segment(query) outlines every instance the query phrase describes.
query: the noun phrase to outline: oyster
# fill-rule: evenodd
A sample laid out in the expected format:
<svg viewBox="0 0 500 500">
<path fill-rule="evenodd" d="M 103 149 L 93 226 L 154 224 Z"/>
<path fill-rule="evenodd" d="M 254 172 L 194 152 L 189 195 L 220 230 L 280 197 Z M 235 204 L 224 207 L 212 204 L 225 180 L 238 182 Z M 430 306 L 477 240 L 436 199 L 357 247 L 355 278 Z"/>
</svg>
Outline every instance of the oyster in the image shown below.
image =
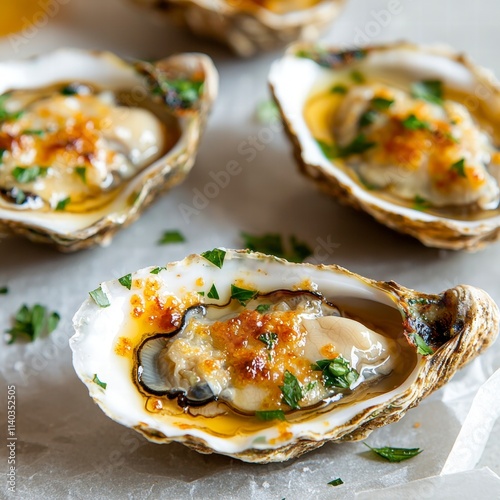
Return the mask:
<svg viewBox="0 0 500 500">
<path fill-rule="evenodd" d="M 121 227 L 133 221 L 160 192 L 181 182 L 193 165 L 204 124 L 217 91 L 217 73 L 210 59 L 200 54 L 177 55 L 155 63 L 129 63 L 109 53 L 88 52 L 77 50 L 61 50 L 32 60 L 1 63 L 0 98 L 0 232 L 21 234 L 35 241 L 53 243 L 62 251 L 78 250 L 107 240 Z"/>
<path fill-rule="evenodd" d="M 216 0 L 212 1 L 200 0 L 132 0 L 138 4 L 153 8 L 160 12 L 165 11 L 175 22 L 187 26 L 193 33 L 206 37 L 214 38 L 227 44 L 239 55 L 248 57 L 262 50 L 268 50 L 277 45 L 282 45 L 299 39 L 314 40 L 338 16 L 345 0 Z"/>
<path fill-rule="evenodd" d="M 109 417 L 142 433 L 147 439 L 159 443 L 178 441 L 202 453 L 216 452 L 250 462 L 283 461 L 318 447 L 328 441 L 363 440 L 373 429 L 398 420 L 424 397 L 445 383 L 458 369 L 489 346 L 498 333 L 498 308 L 484 291 L 468 286 L 457 286 L 438 295 L 423 294 L 389 282 L 378 282 L 359 276 L 339 267 L 292 263 L 263 254 L 218 249 L 161 267 L 143 269 L 121 280 L 103 283 L 78 310 L 73 321 L 76 332 L 70 341 L 75 369 L 91 396 Z"/>
<path fill-rule="evenodd" d="M 279 106 L 302 171 L 322 188 L 346 203 L 365 211 L 389 227 L 416 237 L 426 245 L 442 248 L 476 250 L 500 237 L 500 157 L 499 84 L 489 72 L 474 65 L 462 55 L 456 54 L 449 49 L 399 43 L 343 52 L 297 45 L 272 67 L 270 78 L 272 91 Z"/>
</svg>

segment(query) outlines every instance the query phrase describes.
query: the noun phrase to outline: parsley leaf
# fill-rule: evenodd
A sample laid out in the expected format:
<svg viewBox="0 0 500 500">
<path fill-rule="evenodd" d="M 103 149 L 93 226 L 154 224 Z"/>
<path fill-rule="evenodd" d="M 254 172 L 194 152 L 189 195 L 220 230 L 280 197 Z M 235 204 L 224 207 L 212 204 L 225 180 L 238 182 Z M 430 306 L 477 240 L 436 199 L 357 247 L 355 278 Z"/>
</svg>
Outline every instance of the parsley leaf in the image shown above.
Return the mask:
<svg viewBox="0 0 500 500">
<path fill-rule="evenodd" d="M 299 241 L 294 235 L 290 236 L 289 241 L 289 249 L 286 249 L 281 235 L 273 233 L 268 233 L 260 236 L 252 235 L 248 233 L 242 233 L 242 238 L 244 241 L 244 245 L 248 250 L 274 255 L 281 258 L 284 258 L 292 262 L 302 262 L 313 253 L 307 243 Z"/>
<path fill-rule="evenodd" d="M 96 304 L 102 308 L 109 307 L 110 303 L 108 298 L 104 291 L 103 292 L 102 287 L 98 287 L 98 288 L 90 292 L 89 293 L 89 294 Z"/>
<path fill-rule="evenodd" d="M 394 103 L 395 101 L 392 99 L 388 99 L 380 97 L 374 97 L 371 101 L 372 106 L 376 109 L 380 111 L 388 110 Z"/>
<path fill-rule="evenodd" d="M 166 267 L 157 267 L 150 271 L 151 274 L 155 274 L 155 275 L 159 274 L 162 270 L 166 270 Z"/>
<path fill-rule="evenodd" d="M 465 160 L 466 159 L 462 158 L 461 159 L 451 165 L 450 169 L 454 171 L 461 177 L 466 178 L 467 176 L 465 169 Z"/>
<path fill-rule="evenodd" d="M 4 148 L 0 148 L 0 164 L 4 163 L 3 162 L 3 158 L 5 154 L 7 151 L 8 150 Z"/>
<path fill-rule="evenodd" d="M 417 348 L 417 353 L 418 353 L 425 356 L 426 355 L 432 355 L 434 352 L 432 348 L 426 344 L 426 343 L 420 335 L 416 333 L 410 335 L 414 343 Z"/>
<path fill-rule="evenodd" d="M 70 197 L 67 197 L 63 199 L 58 201 L 58 202 L 55 209 L 57 211 L 63 211 L 65 210 L 67 205 L 69 204 L 71 200 Z"/>
<path fill-rule="evenodd" d="M 344 484 L 344 483 L 341 478 L 337 478 L 327 483 L 329 485 L 334 486 L 338 486 Z"/>
<path fill-rule="evenodd" d="M 276 103 L 272 100 L 267 100 L 259 103 L 257 107 L 257 117 L 260 123 L 265 124 L 270 124 L 274 123 L 279 122 L 281 118 L 279 109 Z"/>
<path fill-rule="evenodd" d="M 158 243 L 162 245 L 165 244 L 177 243 L 181 243 L 186 241 L 184 237 L 179 231 L 175 230 L 170 230 L 172 231 L 165 231 L 162 236 Z"/>
<path fill-rule="evenodd" d="M 362 443 L 374 452 L 380 456 L 384 458 L 390 462 L 400 462 L 414 457 L 422 452 L 423 450 L 416 448 L 396 448 L 390 447 L 374 448 L 370 446 L 366 443 Z"/>
<path fill-rule="evenodd" d="M 255 415 L 259 420 L 266 421 L 270 421 L 275 420 L 286 421 L 285 413 L 281 410 L 272 410 L 270 411 L 257 411 L 256 410 Z"/>
<path fill-rule="evenodd" d="M 102 382 L 98 377 L 95 373 L 92 381 L 105 390 L 107 387 L 107 383 Z"/>
<path fill-rule="evenodd" d="M 332 93 L 345 94 L 348 92 L 348 87 L 342 84 L 335 84 L 331 89 L 331 91 Z"/>
<path fill-rule="evenodd" d="M 437 80 L 424 80 L 426 81 L 416 82 L 411 85 L 411 93 L 414 98 L 422 99 L 435 104 L 442 105 L 443 103 L 443 86 L 441 81 Z"/>
<path fill-rule="evenodd" d="M 362 84 L 366 82 L 366 78 L 365 77 L 359 70 L 353 70 L 352 72 L 351 70 L 350 76 L 353 81 L 358 84 Z"/>
<path fill-rule="evenodd" d="M 370 149 L 376 146 L 376 142 L 369 142 L 364 134 L 359 134 L 351 143 L 345 146 L 341 146 L 334 144 L 328 144 L 323 141 L 317 141 L 323 153 L 328 159 L 343 158 L 356 154 L 361 154 Z"/>
<path fill-rule="evenodd" d="M 278 340 L 278 336 L 276 333 L 272 332 L 266 332 L 260 335 L 259 334 L 258 340 L 259 340 L 265 344 L 268 350 L 272 350 L 276 344 Z"/>
<path fill-rule="evenodd" d="M 162 94 L 165 96 L 165 100 L 168 105 L 175 108 L 189 109 L 194 107 L 198 102 L 203 93 L 204 85 L 204 81 L 193 81 L 185 79 L 178 79 L 174 80 L 161 78 L 156 83 L 156 87 L 152 89 L 154 94 Z"/>
<path fill-rule="evenodd" d="M 418 195 L 416 195 L 414 199 L 414 203 L 413 208 L 415 210 L 421 211 L 425 211 L 426 209 L 430 208 L 430 205 L 428 201 L 424 198 Z"/>
<path fill-rule="evenodd" d="M 223 265 L 224 260 L 226 253 L 225 251 L 218 248 L 215 248 L 214 250 L 208 251 L 202 253 L 201 256 L 210 262 L 217 267 L 221 269 Z"/>
<path fill-rule="evenodd" d="M 208 298 L 217 300 L 220 298 L 217 290 L 215 284 L 213 284 L 209 291 L 207 295 Z"/>
<path fill-rule="evenodd" d="M 245 306 L 247 302 L 254 298 L 258 293 L 258 291 L 247 289 L 241 288 L 233 284 L 231 286 L 231 299 L 235 299 L 239 301 L 241 305 Z"/>
<path fill-rule="evenodd" d="M 7 294 L 9 290 L 8 291 L 8 287 L 0 287 L 0 294 Z"/>
<path fill-rule="evenodd" d="M 35 129 L 26 129 L 21 132 L 22 135 L 34 135 L 41 136 L 45 134 L 46 132 L 45 130 Z"/>
<path fill-rule="evenodd" d="M 132 275 L 130 274 L 128 274 L 118 279 L 119 283 L 123 286 L 129 290 L 131 290 L 132 282 Z"/>
<path fill-rule="evenodd" d="M 325 359 L 317 361 L 312 367 L 314 371 L 322 371 L 323 382 L 326 387 L 335 387 L 343 389 L 349 389 L 354 382 L 359 378 L 359 373 L 351 367 L 350 363 L 342 356 L 338 356 L 337 358 L 331 359 Z"/>
<path fill-rule="evenodd" d="M 406 129 L 413 130 L 429 130 L 431 125 L 427 122 L 423 121 L 418 118 L 413 114 L 411 114 L 402 120 L 402 124 Z"/>
<path fill-rule="evenodd" d="M 261 304 L 256 307 L 256 311 L 262 314 L 268 311 L 270 311 L 269 310 L 271 306 L 270 304 Z"/>
<path fill-rule="evenodd" d="M 14 325 L 12 329 L 5 331 L 11 336 L 7 344 L 12 344 L 20 335 L 24 335 L 28 337 L 30 341 L 34 341 L 45 333 L 49 334 L 56 329 L 60 319 L 59 313 L 55 312 L 49 313 L 46 307 L 36 303 L 31 309 L 25 304 L 18 310 L 14 318 Z"/>
<path fill-rule="evenodd" d="M 359 122 L 359 126 L 362 127 L 366 127 L 374 123 L 378 115 L 377 111 L 371 110 L 369 109 L 361 115 Z"/>
<path fill-rule="evenodd" d="M 290 372 L 287 369 L 284 374 L 284 385 L 279 387 L 283 395 L 283 401 L 293 409 L 300 409 L 299 402 L 303 396 L 302 392 L 302 388 L 297 378 Z"/>
<path fill-rule="evenodd" d="M 28 183 L 32 182 L 41 176 L 45 176 L 47 172 L 48 168 L 46 167 L 32 166 L 34 167 L 23 167 L 17 166 L 12 170 L 12 174 L 15 179 L 20 183 Z"/>
<path fill-rule="evenodd" d="M 75 172 L 80 178 L 84 184 L 87 184 L 86 174 L 87 170 L 87 167 L 85 166 L 76 166 L 74 170 Z"/>
<path fill-rule="evenodd" d="M 23 111 L 11 112 L 7 111 L 5 108 L 5 104 L 7 100 L 11 97 L 11 94 L 12 93 L 8 92 L 0 96 L 0 122 L 3 121 L 14 120 L 20 117 L 23 113 Z"/>
</svg>

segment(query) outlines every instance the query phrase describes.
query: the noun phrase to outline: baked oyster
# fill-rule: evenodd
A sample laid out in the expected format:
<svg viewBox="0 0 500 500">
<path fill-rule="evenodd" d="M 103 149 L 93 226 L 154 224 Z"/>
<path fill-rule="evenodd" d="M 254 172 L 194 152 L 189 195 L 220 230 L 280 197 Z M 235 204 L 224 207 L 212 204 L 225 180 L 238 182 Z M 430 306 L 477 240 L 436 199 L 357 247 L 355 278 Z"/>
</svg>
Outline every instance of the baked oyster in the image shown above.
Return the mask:
<svg viewBox="0 0 500 500">
<path fill-rule="evenodd" d="M 193 33 L 206 37 L 213 38 L 227 44 L 235 52 L 241 56 L 249 57 L 259 51 L 265 50 L 301 39 L 311 41 L 319 37 L 320 33 L 338 16 L 345 0 L 211 0 L 132 0 L 138 4 L 153 8 L 158 12 L 164 12 L 173 20 L 179 24 L 187 26 Z"/>
<path fill-rule="evenodd" d="M 250 462 L 284 461 L 332 441 L 363 440 L 373 429 L 398 420 L 424 397 L 445 383 L 460 367 L 486 349 L 498 333 L 498 308 L 483 290 L 461 285 L 437 295 L 419 293 L 390 282 L 378 282 L 362 277 L 337 266 L 318 266 L 292 263 L 259 253 L 217 249 L 160 267 L 146 268 L 117 280 L 103 283 L 80 308 L 73 320 L 76 333 L 70 340 L 75 370 L 97 404 L 111 418 L 142 433 L 149 440 L 159 443 L 178 441 L 202 453 L 219 453 Z"/>
<path fill-rule="evenodd" d="M 305 45 L 292 47 L 282 59 L 274 64 L 270 76 L 272 92 L 279 105 L 301 169 L 324 189 L 346 203 L 366 211 L 380 222 L 417 238 L 427 245 L 441 248 L 476 250 L 500 237 L 500 157 L 499 84 L 491 73 L 474 65 L 466 58 L 446 48 L 415 46 L 407 42 L 342 52 L 332 49 L 320 49 Z"/>
<path fill-rule="evenodd" d="M 134 220 L 158 194 L 182 181 L 193 165 L 204 124 L 217 91 L 217 73 L 210 59 L 200 54 L 177 55 L 154 63 L 127 62 L 112 54 L 74 50 L 61 50 L 27 61 L 1 63 L 0 92 L 0 232 L 21 234 L 35 241 L 51 243 L 66 252 L 108 241 L 116 230 Z"/>
</svg>

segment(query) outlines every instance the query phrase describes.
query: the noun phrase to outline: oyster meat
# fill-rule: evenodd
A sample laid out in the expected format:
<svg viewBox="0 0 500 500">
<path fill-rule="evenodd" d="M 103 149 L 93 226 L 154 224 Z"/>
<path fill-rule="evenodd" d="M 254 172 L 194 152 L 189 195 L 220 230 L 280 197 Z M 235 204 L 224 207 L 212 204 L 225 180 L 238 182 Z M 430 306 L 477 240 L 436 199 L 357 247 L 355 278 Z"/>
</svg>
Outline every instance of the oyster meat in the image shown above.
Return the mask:
<svg viewBox="0 0 500 500">
<path fill-rule="evenodd" d="M 147 268 L 132 274 L 131 279 L 103 283 L 82 306 L 74 318 L 75 335 L 71 340 L 74 368 L 96 402 L 109 417 L 144 434 L 151 441 L 162 443 L 178 441 L 202 453 L 216 452 L 251 462 L 283 461 L 332 441 L 360 440 L 374 429 L 402 418 L 406 411 L 447 381 L 455 371 L 485 349 L 498 334 L 498 309 L 486 293 L 470 286 L 459 286 L 437 295 L 422 294 L 390 282 L 374 282 L 339 267 L 296 264 L 262 254 L 218 249 L 161 267 Z"/>
<path fill-rule="evenodd" d="M 338 16 L 345 0 L 211 0 L 132 0 L 137 4 L 155 9 L 156 12 L 165 12 L 169 18 L 180 24 L 188 27 L 193 33 L 218 40 L 225 43 L 240 56 L 248 57 L 262 50 L 268 50 L 278 45 L 282 45 L 299 39 L 306 40 L 313 40 L 319 37 L 320 33 Z"/>
<path fill-rule="evenodd" d="M 302 170 L 323 188 L 343 201 L 366 211 L 386 225 L 416 237 L 427 245 L 444 248 L 474 250 L 500 237 L 500 150 L 500 124 L 497 113 L 500 103 L 498 84 L 490 73 L 475 66 L 464 57 L 445 49 L 400 43 L 344 52 L 301 46 L 292 47 L 285 57 L 274 65 L 269 78 L 273 93 L 280 106 L 287 129 L 293 141 Z"/>
<path fill-rule="evenodd" d="M 32 60 L 19 63 L 3 63 L 4 75 L 0 80 L 0 230 L 22 234 L 34 240 L 55 243 L 61 250 L 75 250 L 106 240 L 120 227 L 136 218 L 157 193 L 181 181 L 193 164 L 200 135 L 217 87 L 217 76 L 212 64 L 206 56 L 194 54 L 179 55 L 156 63 L 128 63 L 109 53 L 91 53 L 74 50 L 63 50 Z"/>
</svg>

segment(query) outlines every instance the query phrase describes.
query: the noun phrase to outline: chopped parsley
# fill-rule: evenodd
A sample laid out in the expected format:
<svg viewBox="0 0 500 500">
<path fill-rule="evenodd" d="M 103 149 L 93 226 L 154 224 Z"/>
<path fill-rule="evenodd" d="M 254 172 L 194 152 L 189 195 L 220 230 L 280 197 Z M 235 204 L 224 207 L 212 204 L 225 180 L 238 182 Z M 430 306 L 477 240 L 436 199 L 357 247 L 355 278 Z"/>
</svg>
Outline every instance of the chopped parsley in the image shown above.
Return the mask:
<svg viewBox="0 0 500 500">
<path fill-rule="evenodd" d="M 166 270 L 166 267 L 157 267 L 150 271 L 151 274 L 155 274 L 155 275 L 159 274 L 162 270 Z"/>
<path fill-rule="evenodd" d="M 8 287 L 0 287 L 0 294 L 7 294 L 9 290 Z"/>
<path fill-rule="evenodd" d="M 414 98 L 422 99 L 435 104 L 442 105 L 443 103 L 443 86 L 441 81 L 437 80 L 424 80 L 426 81 L 414 82 L 411 86 L 411 93 Z"/>
<path fill-rule="evenodd" d="M 220 298 L 214 282 L 207 295 L 208 298 L 217 300 Z"/>
<path fill-rule="evenodd" d="M 329 485 L 334 486 L 338 486 L 344 484 L 344 483 L 341 478 L 337 478 L 327 483 Z"/>
<path fill-rule="evenodd" d="M 268 350 L 272 350 L 276 344 L 278 340 L 278 336 L 276 333 L 272 332 L 267 332 L 260 335 L 259 334 L 258 340 L 259 340 L 265 344 Z"/>
<path fill-rule="evenodd" d="M 255 415 L 259 420 L 266 421 L 270 421 L 275 420 L 286 421 L 285 413 L 281 410 L 272 410 L 270 411 L 257 411 L 256 410 Z"/>
<path fill-rule="evenodd" d="M 372 106 L 377 110 L 382 111 L 388 110 L 394 103 L 395 101 L 392 99 L 388 99 L 380 97 L 374 97 L 371 101 Z"/>
<path fill-rule="evenodd" d="M 12 170 L 12 174 L 16 181 L 20 183 L 29 183 L 35 181 L 38 177 L 46 175 L 48 168 L 46 167 L 35 166 L 31 167 L 25 167 L 17 166 Z"/>
<path fill-rule="evenodd" d="M 182 243 L 186 241 L 184 237 L 179 231 L 175 230 L 171 230 L 169 231 L 165 231 L 162 236 L 158 243 L 162 245 L 166 244 L 177 243 Z"/>
<path fill-rule="evenodd" d="M 241 305 L 246 306 L 247 302 L 254 298 L 258 293 L 258 291 L 247 289 L 241 288 L 233 284 L 231 286 L 231 299 L 235 299 L 239 301 Z"/>
<path fill-rule="evenodd" d="M 344 94 L 345 94 L 348 92 L 348 88 L 346 85 L 340 84 L 335 84 L 331 89 L 331 93 Z"/>
<path fill-rule="evenodd" d="M 130 274 L 128 274 L 118 279 L 119 283 L 123 286 L 130 290 L 132 285 L 132 275 Z"/>
<path fill-rule="evenodd" d="M 5 154 L 7 151 L 8 150 L 4 148 L 0 148 L 0 164 L 4 163 L 3 162 L 3 158 Z"/>
<path fill-rule="evenodd" d="M 260 123 L 265 124 L 270 124 L 275 123 L 280 121 L 280 112 L 278 107 L 276 103 L 272 100 L 267 100 L 259 103 L 257 107 L 257 117 Z"/>
<path fill-rule="evenodd" d="M 203 291 L 198 291 L 197 293 L 201 296 L 205 296 L 205 292 Z"/>
<path fill-rule="evenodd" d="M 465 169 L 465 160 L 466 159 L 462 158 L 461 159 L 451 165 L 450 169 L 454 171 L 461 177 L 466 178 L 467 176 Z"/>
<path fill-rule="evenodd" d="M 71 200 L 70 197 L 67 197 L 63 199 L 58 201 L 58 202 L 55 209 L 57 211 L 63 211 L 65 210 L 67 205 L 69 204 Z"/>
<path fill-rule="evenodd" d="M 34 135 L 41 136 L 45 134 L 46 132 L 45 130 L 37 129 L 26 129 L 21 132 L 22 135 Z"/>
<path fill-rule="evenodd" d="M 274 255 L 281 258 L 284 258 L 292 262 L 302 262 L 313 253 L 307 243 L 299 241 L 294 235 L 290 236 L 288 244 L 288 248 L 285 248 L 284 238 L 280 235 L 275 233 L 269 233 L 258 236 L 247 233 L 242 233 L 241 235 L 244 242 L 244 246 L 249 250 Z"/>
<path fill-rule="evenodd" d="M 262 314 L 268 311 L 270 311 L 269 310 L 271 306 L 270 304 L 261 304 L 256 307 L 256 311 Z"/>
<path fill-rule="evenodd" d="M 226 253 L 223 249 L 216 248 L 214 250 L 208 251 L 202 253 L 201 256 L 210 262 L 217 267 L 221 269 L 223 265 L 224 260 Z"/>
<path fill-rule="evenodd" d="M 83 166 L 76 166 L 74 170 L 76 174 L 77 174 L 84 184 L 87 184 L 86 174 L 87 170 L 87 167 Z"/>
<path fill-rule="evenodd" d="M 30 341 L 34 341 L 44 333 L 49 334 L 56 329 L 60 319 L 58 312 L 53 312 L 49 313 L 48 309 L 44 306 L 37 304 L 30 308 L 24 304 L 17 312 L 14 318 L 14 325 L 12 329 L 5 331 L 11 336 L 7 344 L 12 344 L 20 336 L 27 336 Z"/>
<path fill-rule="evenodd" d="M 420 211 L 424 211 L 430 207 L 430 203 L 424 198 L 419 195 L 415 195 L 413 209 Z"/>
<path fill-rule="evenodd" d="M 15 120 L 19 118 L 23 113 L 23 111 L 19 111 L 11 113 L 5 109 L 5 105 L 6 101 L 10 98 L 11 94 L 8 92 L 0 96 L 0 122 L 2 121 Z"/>
<path fill-rule="evenodd" d="M 359 122 L 359 126 L 361 127 L 365 127 L 370 125 L 374 123 L 375 122 L 378 115 L 377 111 L 369 109 L 361 115 Z"/>
<path fill-rule="evenodd" d="M 363 443 L 371 450 L 380 456 L 384 458 L 390 462 L 400 462 L 414 457 L 422 452 L 423 450 L 416 448 L 397 448 L 389 447 L 375 448 L 370 446 L 366 443 Z"/>
<path fill-rule="evenodd" d="M 12 194 L 15 195 L 15 202 L 17 205 L 21 205 L 25 202 L 27 198 L 26 194 L 22 190 L 18 188 L 14 188 L 12 191 Z"/>
<path fill-rule="evenodd" d="M 322 371 L 323 381 L 325 387 L 335 387 L 345 389 L 349 389 L 354 382 L 359 378 L 359 373 L 351 367 L 350 363 L 342 356 L 338 356 L 337 358 L 331 359 L 325 359 L 317 361 L 312 367 L 314 371 Z"/>
<path fill-rule="evenodd" d="M 433 349 L 429 346 L 427 344 L 419 334 L 415 333 L 410 335 L 414 343 L 417 348 L 417 353 L 425 356 L 426 355 L 431 355 L 434 353 Z"/>
<path fill-rule="evenodd" d="M 427 121 L 423 121 L 418 118 L 413 114 L 411 114 L 404 119 L 403 119 L 401 123 L 406 129 L 413 130 L 428 130 L 430 129 L 430 125 Z"/>
<path fill-rule="evenodd" d="M 370 149 L 376 146 L 376 142 L 369 142 L 364 134 L 359 134 L 351 143 L 345 146 L 341 146 L 334 144 L 329 144 L 322 141 L 317 141 L 323 153 L 328 159 L 343 158 L 356 154 L 361 154 Z"/>
<path fill-rule="evenodd" d="M 171 80 L 162 78 L 159 82 L 159 87 L 154 88 L 152 93 L 160 94 L 164 94 L 167 104 L 174 107 L 180 107 L 184 109 L 191 109 L 198 102 L 203 92 L 204 86 L 204 81 L 193 81 L 185 79 L 181 79 Z"/>
<path fill-rule="evenodd" d="M 98 287 L 98 288 L 90 292 L 89 293 L 89 294 L 94 301 L 98 306 L 102 308 L 109 307 L 110 303 L 108 298 L 104 291 L 103 292 L 102 287 Z"/>
<path fill-rule="evenodd" d="M 353 70 L 352 72 L 351 70 L 350 76 L 353 81 L 358 84 L 362 84 L 366 82 L 366 78 L 365 77 L 359 70 Z"/>
<path fill-rule="evenodd" d="M 299 402 L 303 398 L 302 388 L 297 378 L 290 372 L 287 369 L 284 374 L 284 385 L 279 387 L 282 393 L 284 402 L 293 409 L 300 409 Z"/>
<path fill-rule="evenodd" d="M 107 383 L 102 382 L 98 377 L 95 373 L 92 381 L 102 388 L 104 390 L 106 390 L 107 386 Z"/>
</svg>

